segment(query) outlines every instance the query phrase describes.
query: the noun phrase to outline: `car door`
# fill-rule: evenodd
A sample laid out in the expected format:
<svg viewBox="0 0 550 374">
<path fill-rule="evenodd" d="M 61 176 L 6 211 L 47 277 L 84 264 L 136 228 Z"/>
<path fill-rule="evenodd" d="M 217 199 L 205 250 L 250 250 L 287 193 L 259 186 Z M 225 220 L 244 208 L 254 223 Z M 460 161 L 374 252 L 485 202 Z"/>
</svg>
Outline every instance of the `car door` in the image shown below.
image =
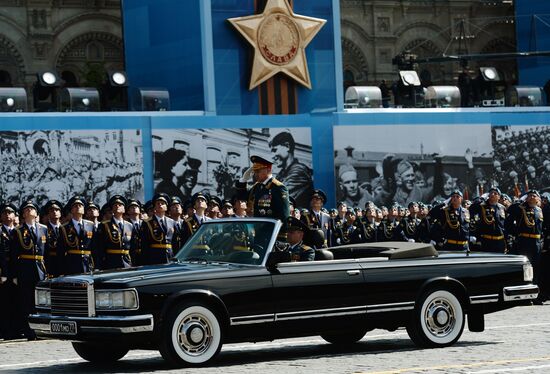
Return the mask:
<svg viewBox="0 0 550 374">
<path fill-rule="evenodd" d="M 330 261 L 296 262 L 278 264 L 276 271 L 272 271 L 273 292 L 275 299 L 275 320 L 280 326 L 294 329 L 297 333 L 303 329 L 317 328 L 319 322 L 328 319 L 343 319 L 352 320 L 348 317 L 364 316 L 366 311 L 365 305 L 364 280 L 360 265 L 354 260 L 334 260 Z"/>
</svg>

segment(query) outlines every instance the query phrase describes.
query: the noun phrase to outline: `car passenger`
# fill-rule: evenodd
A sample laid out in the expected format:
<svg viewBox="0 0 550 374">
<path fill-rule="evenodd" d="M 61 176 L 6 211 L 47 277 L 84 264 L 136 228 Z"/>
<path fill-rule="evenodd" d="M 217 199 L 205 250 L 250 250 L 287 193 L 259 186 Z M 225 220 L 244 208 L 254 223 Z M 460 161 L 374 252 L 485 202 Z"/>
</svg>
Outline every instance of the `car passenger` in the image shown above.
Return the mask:
<svg viewBox="0 0 550 374">
<path fill-rule="evenodd" d="M 307 226 L 302 222 L 300 220 L 290 216 L 287 220 L 287 241 L 290 246 L 287 250 L 290 252 L 292 261 L 313 261 L 315 258 L 315 250 L 307 245 L 303 244 L 304 233 L 309 230 Z"/>
</svg>

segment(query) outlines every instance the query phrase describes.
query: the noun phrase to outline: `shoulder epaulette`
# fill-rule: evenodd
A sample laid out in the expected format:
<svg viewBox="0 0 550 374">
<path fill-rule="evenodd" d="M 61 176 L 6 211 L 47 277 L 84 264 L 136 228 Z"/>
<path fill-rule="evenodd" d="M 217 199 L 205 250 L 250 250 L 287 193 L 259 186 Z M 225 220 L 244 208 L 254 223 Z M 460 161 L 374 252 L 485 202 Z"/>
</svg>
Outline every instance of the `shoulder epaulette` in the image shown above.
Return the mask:
<svg viewBox="0 0 550 374">
<path fill-rule="evenodd" d="M 148 217 L 147 219 L 143 220 L 143 222 L 150 222 L 152 219 L 152 217 Z"/>
<path fill-rule="evenodd" d="M 186 217 L 185 222 L 192 222 L 194 219 L 194 217 L 192 216 L 187 218 Z"/>
<path fill-rule="evenodd" d="M 63 227 L 69 226 L 68 225 L 72 222 L 68 221 L 70 222 L 67 222 L 61 225 Z"/>
<path fill-rule="evenodd" d="M 305 245 L 302 246 L 304 251 L 305 251 L 313 249 L 312 247 Z"/>
<path fill-rule="evenodd" d="M 46 228 L 47 230 L 47 226 L 43 224 L 39 223 L 37 223 L 37 226 L 42 228 Z"/>
<path fill-rule="evenodd" d="M 277 186 L 282 186 L 283 184 L 283 183 L 275 178 L 273 178 L 272 181 L 273 184 Z"/>
<path fill-rule="evenodd" d="M 102 221 L 101 224 L 109 224 L 110 222 L 110 220 L 104 220 L 106 221 Z"/>
<path fill-rule="evenodd" d="M 91 225 L 95 224 L 91 221 L 83 219 L 83 223 L 88 224 L 93 224 Z"/>
</svg>

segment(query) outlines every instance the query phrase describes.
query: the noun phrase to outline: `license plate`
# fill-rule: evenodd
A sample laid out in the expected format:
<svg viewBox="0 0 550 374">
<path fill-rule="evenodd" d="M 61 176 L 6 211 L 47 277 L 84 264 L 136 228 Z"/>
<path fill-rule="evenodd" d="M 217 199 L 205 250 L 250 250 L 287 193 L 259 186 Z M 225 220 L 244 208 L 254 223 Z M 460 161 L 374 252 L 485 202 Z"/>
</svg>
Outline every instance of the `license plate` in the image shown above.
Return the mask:
<svg viewBox="0 0 550 374">
<path fill-rule="evenodd" d="M 77 332 L 77 325 L 75 321 L 52 322 L 54 321 L 50 322 L 50 332 L 52 333 L 66 335 L 75 335 Z"/>
</svg>

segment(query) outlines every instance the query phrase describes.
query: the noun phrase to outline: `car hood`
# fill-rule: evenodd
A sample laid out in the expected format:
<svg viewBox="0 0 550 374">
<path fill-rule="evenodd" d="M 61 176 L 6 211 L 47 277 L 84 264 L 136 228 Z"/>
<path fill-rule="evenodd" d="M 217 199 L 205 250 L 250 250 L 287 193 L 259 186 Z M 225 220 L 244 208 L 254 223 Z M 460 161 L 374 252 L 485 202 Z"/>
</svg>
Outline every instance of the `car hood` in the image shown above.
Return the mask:
<svg viewBox="0 0 550 374">
<path fill-rule="evenodd" d="M 178 281 L 187 279 L 191 280 L 199 278 L 204 279 L 212 277 L 218 277 L 222 274 L 226 274 L 227 272 L 253 268 L 258 268 L 258 266 L 253 266 L 230 263 L 183 262 L 185 263 L 174 263 L 158 265 L 152 265 L 129 268 L 104 271 L 98 271 L 91 273 L 56 278 L 52 280 L 53 283 L 76 282 L 84 282 L 93 283 L 97 285 L 103 284 L 107 285 L 121 285 L 140 284 L 144 282 L 158 281 L 165 282 L 177 277 Z"/>
</svg>

